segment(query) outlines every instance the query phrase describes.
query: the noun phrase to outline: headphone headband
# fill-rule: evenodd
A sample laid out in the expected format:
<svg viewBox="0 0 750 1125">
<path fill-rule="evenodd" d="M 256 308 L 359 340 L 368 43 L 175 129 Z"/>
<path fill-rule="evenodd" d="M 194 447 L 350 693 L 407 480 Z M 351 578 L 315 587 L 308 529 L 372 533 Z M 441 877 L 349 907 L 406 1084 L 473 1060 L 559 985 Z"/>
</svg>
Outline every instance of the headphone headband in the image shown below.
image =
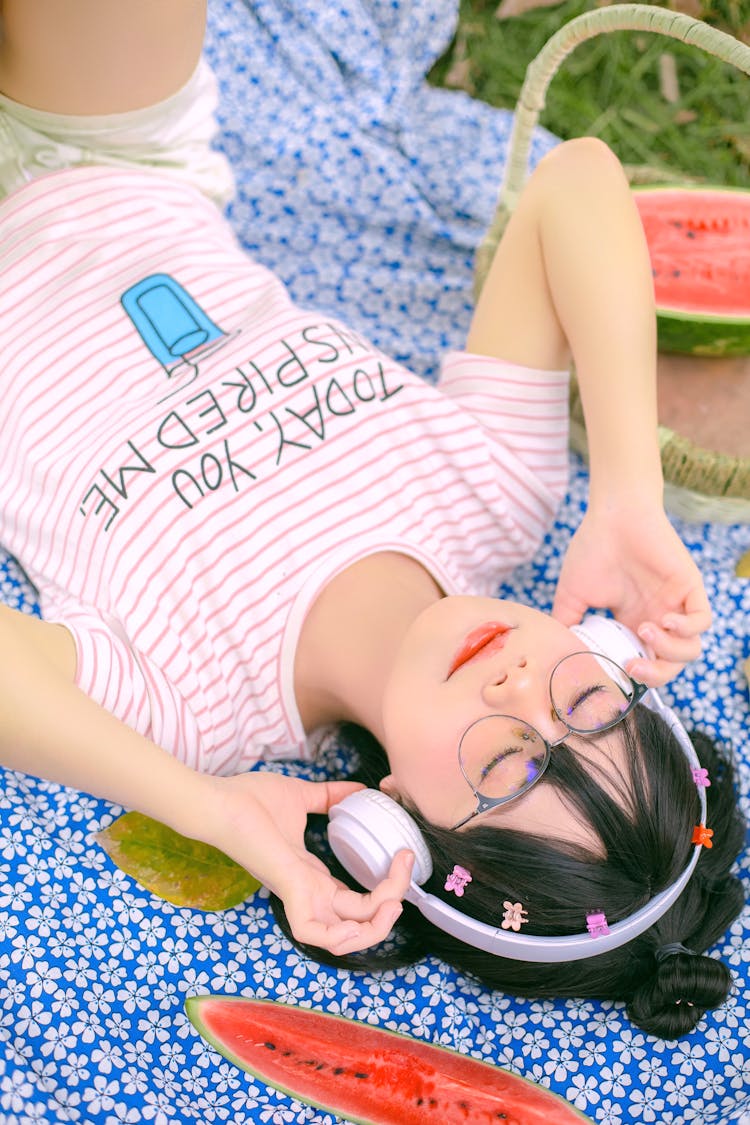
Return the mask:
<svg viewBox="0 0 750 1125">
<path fill-rule="evenodd" d="M 433 924 L 468 944 L 489 953 L 512 959 L 534 962 L 564 962 L 586 958 L 615 949 L 644 932 L 668 910 L 682 893 L 696 866 L 703 845 L 696 844 L 690 862 L 674 882 L 629 917 L 606 927 L 606 932 L 586 933 L 556 937 L 525 935 L 482 923 L 421 888 L 433 872 L 430 853 L 416 823 L 402 807 L 379 791 L 361 789 L 331 808 L 328 835 L 333 853 L 358 882 L 370 890 L 385 877 L 395 852 L 407 847 L 416 853 L 411 882 L 405 896 Z M 616 621 L 593 614 L 571 630 L 592 651 L 614 660 L 621 666 L 637 655 L 644 655 L 636 637 Z M 701 766 L 687 732 L 675 712 L 651 688 L 641 702 L 662 717 L 676 737 L 692 769 Z M 700 824 L 706 827 L 706 790 L 699 786 Z"/>
</svg>

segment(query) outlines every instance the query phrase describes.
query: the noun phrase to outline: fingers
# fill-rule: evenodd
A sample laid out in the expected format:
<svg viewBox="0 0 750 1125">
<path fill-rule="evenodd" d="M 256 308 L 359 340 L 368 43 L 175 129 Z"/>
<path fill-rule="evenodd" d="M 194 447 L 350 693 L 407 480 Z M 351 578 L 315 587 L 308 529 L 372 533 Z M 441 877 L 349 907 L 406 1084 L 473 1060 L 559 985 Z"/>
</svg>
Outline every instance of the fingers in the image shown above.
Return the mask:
<svg viewBox="0 0 750 1125">
<path fill-rule="evenodd" d="M 414 858 L 411 852 L 404 850 L 395 855 L 387 876 L 369 894 L 358 893 L 340 884 L 336 885 L 325 909 L 303 918 L 293 917 L 293 909 L 287 908 L 288 918 L 296 939 L 301 942 L 327 949 L 338 956 L 363 950 L 386 939 L 402 911 L 401 901 L 408 887 Z"/>
<path fill-rule="evenodd" d="M 588 607 L 581 600 L 562 593 L 558 585 L 551 613 L 553 617 L 567 627 L 580 623 Z"/>
<path fill-rule="evenodd" d="M 335 955 L 340 956 L 364 950 L 385 940 L 402 911 L 401 903 L 383 903 L 370 920 L 357 922 L 347 919 L 332 921 L 319 921 L 311 918 L 299 925 L 293 925 L 294 936 L 302 943 L 326 949 Z"/>
<path fill-rule="evenodd" d="M 408 888 L 414 861 L 414 854 L 406 849 L 397 853 L 392 862 L 387 876 L 370 893 L 362 894 L 341 885 L 334 899 L 334 907 L 339 914 L 355 921 L 365 921 L 384 904 L 395 901 L 400 902 Z"/>
<path fill-rule="evenodd" d="M 652 687 L 662 686 L 678 675 L 685 665 L 699 656 L 702 648 L 700 635 L 684 635 L 658 628 L 654 623 L 647 623 L 638 628 L 638 633 L 646 648 L 647 658 L 638 658 L 628 662 L 626 670 L 635 679 Z"/>
<path fill-rule="evenodd" d="M 639 627 L 638 634 L 655 658 L 683 664 L 695 659 L 700 655 L 702 644 L 700 635 L 681 633 L 660 628 L 653 623 L 649 622 Z"/>
<path fill-rule="evenodd" d="M 647 659 L 638 658 L 628 663 L 627 670 L 633 678 L 654 687 L 663 685 L 676 676 L 686 664 L 698 658 L 702 650 L 701 634 L 710 626 L 711 614 L 707 600 L 697 599 L 694 609 L 684 613 L 669 612 L 664 615 L 661 628 L 654 622 L 644 622 L 638 629 L 638 635 L 645 644 Z"/>
<path fill-rule="evenodd" d="M 684 664 L 655 659 L 651 660 L 639 659 L 627 663 L 626 671 L 637 681 L 653 688 L 659 687 L 664 685 L 673 679 L 682 671 Z"/>
<path fill-rule="evenodd" d="M 327 814 L 330 808 L 351 794 L 366 787 L 360 783 L 344 781 L 322 782 L 306 782 L 300 782 L 304 787 L 305 805 L 309 813 Z"/>
<path fill-rule="evenodd" d="M 698 636 L 711 626 L 712 616 L 708 603 L 693 611 L 682 614 L 668 613 L 663 617 L 661 624 L 663 629 L 676 636 L 687 638 Z"/>
</svg>

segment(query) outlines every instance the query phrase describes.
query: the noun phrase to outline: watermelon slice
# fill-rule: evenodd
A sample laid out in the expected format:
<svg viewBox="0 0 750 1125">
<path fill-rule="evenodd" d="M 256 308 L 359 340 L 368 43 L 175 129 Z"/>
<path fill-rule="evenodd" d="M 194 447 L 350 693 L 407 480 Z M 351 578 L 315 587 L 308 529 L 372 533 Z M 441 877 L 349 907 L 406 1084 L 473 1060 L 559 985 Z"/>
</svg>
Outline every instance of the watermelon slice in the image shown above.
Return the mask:
<svg viewBox="0 0 750 1125">
<path fill-rule="evenodd" d="M 688 354 L 721 356 L 750 354 L 750 190 L 716 187 L 650 187 L 634 189 L 634 196 L 646 234 L 654 277 L 658 322 L 658 342 L 661 350 Z"/>
<path fill-rule="evenodd" d="M 263 1000 L 208 995 L 188 998 L 185 1007 L 192 1024 L 224 1057 L 264 1082 L 308 1104 L 365 1125 L 547 1125 L 579 1125 L 590 1120 L 557 1095 L 521 1077 L 443 1048 L 344 1018 Z"/>
</svg>

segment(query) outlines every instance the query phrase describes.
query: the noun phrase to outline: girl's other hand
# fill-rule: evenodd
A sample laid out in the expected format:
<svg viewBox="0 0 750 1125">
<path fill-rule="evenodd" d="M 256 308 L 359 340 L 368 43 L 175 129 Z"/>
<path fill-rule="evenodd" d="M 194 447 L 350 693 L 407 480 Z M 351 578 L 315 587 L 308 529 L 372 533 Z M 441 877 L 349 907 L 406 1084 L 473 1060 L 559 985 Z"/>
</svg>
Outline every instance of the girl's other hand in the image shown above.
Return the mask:
<svg viewBox="0 0 750 1125">
<path fill-rule="evenodd" d="M 200 836 L 246 868 L 283 901 L 292 932 L 297 941 L 343 955 L 364 949 L 386 939 L 401 911 L 401 901 L 409 885 L 413 859 L 412 853 L 405 850 L 396 855 L 386 878 L 369 893 L 357 893 L 332 876 L 323 862 L 305 849 L 304 836 L 308 814 L 327 814 L 331 807 L 362 786 L 351 782 L 313 783 L 269 772 L 255 772 L 227 777 L 206 777 L 212 808 L 210 834 L 202 831 Z"/>
<path fill-rule="evenodd" d="M 701 574 L 661 507 L 612 505 L 606 512 L 589 509 L 571 541 L 563 562 L 552 613 L 567 626 L 578 623 L 589 608 L 609 608 L 616 618 L 640 637 L 648 658 L 630 661 L 627 670 L 634 678 L 653 687 L 664 684 L 678 674 L 686 663 L 697 658 L 701 650 L 701 635 L 711 624 L 711 613 Z"/>
</svg>

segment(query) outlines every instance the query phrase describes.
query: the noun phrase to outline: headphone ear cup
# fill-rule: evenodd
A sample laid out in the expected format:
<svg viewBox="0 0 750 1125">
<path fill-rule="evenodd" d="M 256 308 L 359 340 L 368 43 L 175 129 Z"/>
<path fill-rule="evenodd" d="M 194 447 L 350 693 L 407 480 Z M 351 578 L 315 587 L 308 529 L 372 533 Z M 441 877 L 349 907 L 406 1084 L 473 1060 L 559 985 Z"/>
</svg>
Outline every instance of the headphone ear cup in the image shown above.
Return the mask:
<svg viewBox="0 0 750 1125">
<path fill-rule="evenodd" d="M 636 657 L 644 658 L 646 654 L 637 636 L 629 629 L 613 619 L 596 614 L 590 614 L 580 624 L 571 626 L 570 630 L 586 647 L 607 657 L 622 667 Z"/>
<path fill-rule="evenodd" d="M 328 837 L 333 853 L 346 870 L 362 885 L 371 889 L 387 875 L 391 862 L 398 851 L 406 848 L 414 853 L 415 859 L 411 881 L 421 886 L 432 874 L 432 861 L 425 841 L 414 820 L 400 805 L 378 790 L 366 789 L 357 791 L 332 807 L 329 813 Z"/>
</svg>

